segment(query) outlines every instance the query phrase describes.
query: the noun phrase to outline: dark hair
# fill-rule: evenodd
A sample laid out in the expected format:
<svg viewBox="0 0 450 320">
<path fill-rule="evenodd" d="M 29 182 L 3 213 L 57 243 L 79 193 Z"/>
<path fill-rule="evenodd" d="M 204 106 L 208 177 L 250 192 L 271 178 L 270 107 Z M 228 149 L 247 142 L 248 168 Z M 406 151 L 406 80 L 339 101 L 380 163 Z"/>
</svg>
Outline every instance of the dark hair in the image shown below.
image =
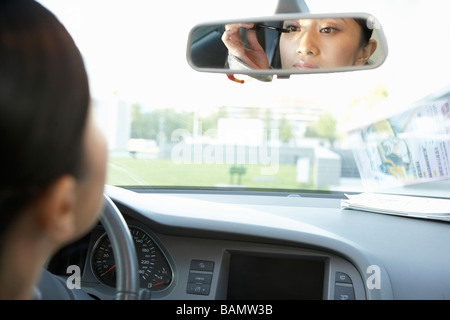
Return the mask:
<svg viewBox="0 0 450 320">
<path fill-rule="evenodd" d="M 37 2 L 30 0 L 11 0 L 0 2 L 0 200 L 0 238 L 3 234 L 6 227 L 16 214 L 47 186 L 62 174 L 70 174 L 78 178 L 82 170 L 82 140 L 90 99 L 88 80 L 82 57 L 71 36 L 54 15 Z"/>
<path fill-rule="evenodd" d="M 372 36 L 373 30 L 373 29 L 368 27 L 367 19 L 361 18 L 355 18 L 354 20 L 357 22 L 361 29 L 360 46 L 362 47 L 367 45 Z"/>
</svg>

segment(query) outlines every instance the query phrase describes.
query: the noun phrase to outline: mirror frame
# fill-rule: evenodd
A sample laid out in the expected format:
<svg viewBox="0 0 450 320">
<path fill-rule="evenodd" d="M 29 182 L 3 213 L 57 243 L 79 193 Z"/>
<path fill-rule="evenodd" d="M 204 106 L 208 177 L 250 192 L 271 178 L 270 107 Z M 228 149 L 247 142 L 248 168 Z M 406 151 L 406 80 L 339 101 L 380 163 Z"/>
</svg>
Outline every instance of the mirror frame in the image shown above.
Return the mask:
<svg viewBox="0 0 450 320">
<path fill-rule="evenodd" d="M 343 72 L 365 70 L 375 69 L 382 65 L 385 61 L 388 55 L 388 47 L 385 35 L 381 25 L 373 15 L 361 12 L 354 12 L 352 13 L 334 13 L 316 14 L 304 13 L 278 14 L 271 16 L 233 19 L 213 21 L 197 24 L 191 30 L 188 38 L 186 55 L 187 61 L 191 68 L 199 72 L 220 73 L 229 75 L 238 74 L 251 76 L 257 78 L 268 76 L 276 76 L 279 78 L 288 78 L 292 75 L 299 74 L 309 74 L 324 73 Z M 286 69 L 266 69 L 262 70 L 250 69 L 205 68 L 196 66 L 192 60 L 192 51 L 191 51 L 194 32 L 197 28 L 206 27 L 236 23 L 246 23 L 269 22 L 284 20 L 307 19 L 325 19 L 327 18 L 360 18 L 372 21 L 378 44 L 377 48 L 382 50 L 380 54 L 379 60 L 372 64 L 361 66 L 354 66 L 320 69 L 304 69 L 300 70 Z"/>
</svg>

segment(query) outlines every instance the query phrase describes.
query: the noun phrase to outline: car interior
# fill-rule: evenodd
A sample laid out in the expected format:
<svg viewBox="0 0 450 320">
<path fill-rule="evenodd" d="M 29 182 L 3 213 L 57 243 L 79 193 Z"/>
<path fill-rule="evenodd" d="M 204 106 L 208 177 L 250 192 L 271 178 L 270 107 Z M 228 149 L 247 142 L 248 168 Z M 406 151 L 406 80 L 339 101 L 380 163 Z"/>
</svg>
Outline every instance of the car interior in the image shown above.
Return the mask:
<svg viewBox="0 0 450 320">
<path fill-rule="evenodd" d="M 450 298 L 450 264 L 446 238 L 450 238 L 450 138 L 450 88 L 447 75 L 449 42 L 444 39 L 450 25 L 443 12 L 446 4 L 426 1 L 336 1 L 294 0 L 234 2 L 224 6 L 201 0 L 165 2 L 129 1 L 41 1 L 68 27 L 86 60 L 97 118 L 108 138 L 110 149 L 104 208 L 100 221 L 87 235 L 60 250 L 49 262 L 39 284 L 40 298 L 45 299 L 236 301 L 243 300 L 438 300 Z M 280 32 L 288 21 L 323 21 L 328 20 L 364 19 L 377 43 L 376 54 L 363 66 L 287 69 L 281 66 L 281 39 L 298 31 Z M 224 45 L 224 35 L 231 25 L 239 25 L 242 38 L 254 30 L 269 60 L 269 68 L 255 69 Z M 243 39 L 246 53 L 255 48 Z M 97 20 L 99 11 L 105 18 Z"/>
</svg>

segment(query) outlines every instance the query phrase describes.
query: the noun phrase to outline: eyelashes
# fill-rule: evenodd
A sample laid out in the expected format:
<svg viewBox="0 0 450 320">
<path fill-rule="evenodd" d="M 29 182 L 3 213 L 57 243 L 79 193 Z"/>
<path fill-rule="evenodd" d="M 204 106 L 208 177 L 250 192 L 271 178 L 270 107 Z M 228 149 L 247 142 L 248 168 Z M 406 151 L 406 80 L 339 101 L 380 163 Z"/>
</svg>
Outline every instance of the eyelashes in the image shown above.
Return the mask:
<svg viewBox="0 0 450 320">
<path fill-rule="evenodd" d="M 325 33 L 327 34 L 336 32 L 340 31 L 336 28 L 332 27 L 323 27 L 325 28 L 321 28 L 320 31 L 321 33 Z"/>
<path fill-rule="evenodd" d="M 299 32 L 303 29 L 299 26 L 292 25 L 288 25 L 285 27 L 286 31 L 287 29 L 289 33 L 294 32 Z"/>
<path fill-rule="evenodd" d="M 286 26 L 283 28 L 289 32 L 287 33 L 291 33 L 300 32 L 304 30 L 301 26 L 290 24 Z M 329 34 L 334 33 L 339 31 L 339 29 L 331 26 L 327 26 L 319 29 L 319 33 L 325 34 Z"/>
</svg>

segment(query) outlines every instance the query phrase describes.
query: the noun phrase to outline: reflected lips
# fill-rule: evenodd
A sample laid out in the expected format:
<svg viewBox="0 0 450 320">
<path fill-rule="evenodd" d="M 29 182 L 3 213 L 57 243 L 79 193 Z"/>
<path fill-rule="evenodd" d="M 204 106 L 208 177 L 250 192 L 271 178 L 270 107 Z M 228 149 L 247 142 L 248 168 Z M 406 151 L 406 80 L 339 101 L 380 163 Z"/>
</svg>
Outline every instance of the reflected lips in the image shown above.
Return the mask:
<svg viewBox="0 0 450 320">
<path fill-rule="evenodd" d="M 302 61 L 300 61 L 294 64 L 294 68 L 299 69 L 311 69 L 318 68 L 317 66 L 311 63 L 306 62 Z"/>
</svg>

